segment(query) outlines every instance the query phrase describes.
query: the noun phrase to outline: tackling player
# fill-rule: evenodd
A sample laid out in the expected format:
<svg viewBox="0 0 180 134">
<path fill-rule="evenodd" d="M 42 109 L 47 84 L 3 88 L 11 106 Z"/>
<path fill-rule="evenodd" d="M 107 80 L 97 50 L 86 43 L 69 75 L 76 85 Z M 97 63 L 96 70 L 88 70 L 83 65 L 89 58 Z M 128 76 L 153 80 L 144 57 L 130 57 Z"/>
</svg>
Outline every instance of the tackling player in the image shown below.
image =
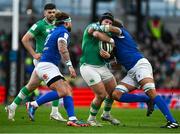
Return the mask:
<svg viewBox="0 0 180 134">
<path fill-rule="evenodd" d="M 139 87 L 143 89 L 146 94 L 150 97 L 160 110 L 163 114 L 167 120 L 167 125 L 161 127 L 164 128 L 177 128 L 180 126 L 179 125 L 176 120 L 175 120 L 171 114 L 169 109 L 164 100 L 158 95 L 156 91 L 155 86 L 153 75 L 152 67 L 148 60 L 144 57 L 142 53 L 138 50 L 136 42 L 134 41 L 132 37 L 119 21 L 115 21 L 113 26 L 116 26 L 121 29 L 119 29 L 120 36 L 112 36 L 114 40 L 115 44 L 115 50 L 114 52 L 117 62 L 126 68 L 127 72 L 128 71 L 126 76 L 121 80 L 119 84 L 113 92 L 112 94 L 112 98 L 118 101 L 123 102 L 128 102 L 126 101 L 132 102 L 136 102 L 141 99 L 138 97 L 133 96 L 133 94 L 129 94 L 127 93 Z M 110 42 L 111 38 L 105 34 L 101 33 L 97 33 L 101 35 L 101 40 L 105 41 L 106 42 Z M 105 32 L 104 27 L 110 27 L 108 26 L 100 26 L 102 27 L 98 30 Z M 110 31 L 108 29 L 110 28 L 106 28 L 106 32 Z"/>
<path fill-rule="evenodd" d="M 56 7 L 54 4 L 50 3 L 49 3 L 44 6 L 44 18 L 33 25 L 23 37 L 22 40 L 22 42 L 27 51 L 31 54 L 34 59 L 33 61 L 35 66 L 37 65 L 44 47 L 44 43 L 47 36 L 50 31 L 56 27 L 53 25 L 55 17 Z M 5 108 L 8 113 L 8 119 L 13 120 L 14 120 L 15 112 L 16 109 L 19 104 L 30 94 L 40 85 L 40 81 L 36 81 L 35 75 L 35 71 L 33 71 L 31 75 L 31 77 L 28 83 L 22 88 L 17 96 L 11 104 Z M 52 110 L 50 114 L 50 118 L 53 119 L 60 121 L 66 121 L 61 115 L 58 111 L 59 101 L 60 100 L 56 100 L 52 102 Z M 32 45 L 33 38 L 36 42 L 36 50 L 35 52 L 32 46 Z"/>
</svg>

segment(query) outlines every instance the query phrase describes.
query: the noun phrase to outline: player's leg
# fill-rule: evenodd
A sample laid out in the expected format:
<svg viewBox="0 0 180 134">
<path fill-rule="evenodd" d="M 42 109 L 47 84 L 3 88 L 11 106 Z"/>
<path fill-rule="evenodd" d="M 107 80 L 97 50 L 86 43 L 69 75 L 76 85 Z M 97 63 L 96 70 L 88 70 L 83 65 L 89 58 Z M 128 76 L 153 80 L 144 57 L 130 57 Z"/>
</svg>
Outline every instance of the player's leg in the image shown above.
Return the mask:
<svg viewBox="0 0 180 134">
<path fill-rule="evenodd" d="M 155 89 L 155 85 L 153 79 L 149 78 L 146 78 L 140 81 L 140 82 L 144 90 L 148 96 L 152 99 L 153 99 L 154 103 L 155 104 L 156 104 L 159 109 L 163 114 L 167 120 L 167 124 L 164 126 L 162 127 L 169 128 L 178 128 L 179 126 L 179 125 L 172 115 L 166 103 L 162 98 L 162 97 L 158 95 Z"/>
<path fill-rule="evenodd" d="M 85 122 L 81 121 L 80 121 L 77 119 L 75 113 L 74 108 L 74 104 L 72 96 L 72 89 L 70 85 L 69 85 L 67 81 L 64 81 L 64 86 L 67 91 L 67 95 L 63 97 L 64 105 L 66 111 L 68 115 L 68 120 L 67 125 L 70 126 L 78 126 L 85 127 L 90 125 Z"/>
<path fill-rule="evenodd" d="M 54 100 L 59 99 L 63 97 L 64 99 L 64 105 L 69 118 L 67 125 L 72 126 L 78 126 L 76 127 L 83 126 L 89 126 L 86 123 L 78 121 L 78 120 L 75 115 L 74 108 L 73 100 L 72 95 L 71 88 L 68 83 L 61 79 L 60 80 L 53 82 L 50 86 L 51 90 L 52 88 L 58 91 L 53 91 L 46 94 L 42 96 L 36 100 L 32 102 L 28 103 L 27 102 L 28 112 L 30 113 L 28 113 L 31 120 L 34 121 L 34 115 L 37 108 L 43 104 Z"/>
<path fill-rule="evenodd" d="M 102 126 L 101 124 L 97 122 L 96 117 L 97 114 L 101 106 L 101 105 L 107 94 L 105 89 L 104 84 L 101 80 L 100 74 L 98 72 L 96 67 L 94 67 L 87 65 L 83 65 L 80 67 L 80 71 L 81 75 L 85 81 L 88 85 L 93 91 L 95 95 L 94 99 L 92 100 L 90 108 L 90 112 L 89 116 L 87 120 L 90 125 L 93 126 Z"/>
<path fill-rule="evenodd" d="M 112 98 L 117 101 L 122 102 L 128 103 L 137 102 L 145 102 L 147 105 L 147 115 L 153 114 L 152 113 L 154 109 L 154 106 L 151 99 L 145 94 L 131 94 L 127 93 L 130 92 L 137 88 L 137 82 L 127 74 L 116 87 L 112 94 Z"/>
<path fill-rule="evenodd" d="M 57 67 L 52 65 L 53 64 L 49 64 L 39 63 L 36 67 L 36 69 L 35 67 L 37 77 L 38 77 L 45 80 L 45 83 L 48 84 L 50 78 L 53 79 L 55 79 L 57 77 L 61 78 L 61 75 Z M 60 98 L 56 95 L 58 94 L 52 93 L 49 95 L 49 97 L 45 95 L 44 98 L 45 98 L 44 100 L 48 102 L 52 95 L 53 97 L 54 95 L 54 97 L 58 99 L 53 99 L 55 98 L 52 99 L 55 100 L 59 99 Z M 41 102 L 42 99 L 39 99 L 41 104 L 45 103 L 43 101 Z M 56 113 L 59 111 L 56 109 L 57 111 Z M 39 65 L 40 64 L 42 65 Z M 47 72 L 49 73 L 46 73 Z M 35 104 L 36 106 L 36 103 Z"/>
<path fill-rule="evenodd" d="M 109 70 L 105 69 L 105 75 L 103 75 L 104 77 L 103 76 L 104 80 L 103 80 L 105 87 L 106 91 L 108 94 L 105 99 L 104 102 L 104 108 L 103 112 L 101 116 L 101 119 L 105 121 L 109 121 L 111 124 L 115 125 L 119 125 L 120 123 L 120 121 L 119 120 L 112 117 L 110 113 L 114 100 L 110 97 L 115 88 L 117 84 L 115 79 L 112 74 Z"/>
<path fill-rule="evenodd" d="M 49 92 L 44 95 L 40 97 L 34 101 L 30 103 L 27 103 L 27 108 L 29 111 L 29 116 L 32 121 L 34 121 L 34 117 L 35 111 L 37 108 L 43 104 L 44 104 L 48 102 L 56 100 L 66 95 L 66 92 L 64 92 L 60 90 L 58 91 L 62 93 L 61 94 L 60 96 L 57 91 L 55 91 Z M 60 85 L 57 83 L 62 83 L 63 79 L 62 81 L 61 79 L 57 81 L 52 84 L 51 85 L 51 89 L 52 87 L 61 88 L 56 85 Z M 60 76 L 59 78 L 61 78 Z"/>
<path fill-rule="evenodd" d="M 14 120 L 15 112 L 16 109 L 24 99 L 26 99 L 29 94 L 40 85 L 40 80 L 35 73 L 35 71 L 34 69 L 31 75 L 31 77 L 29 81 L 25 87 L 24 85 L 23 89 L 22 87 L 20 91 L 14 100 L 11 104 L 5 107 L 5 108 L 8 113 L 8 119 L 13 120 Z"/>
<path fill-rule="evenodd" d="M 106 90 L 105 92 L 105 88 L 103 82 L 100 82 L 94 85 L 90 86 L 93 91 L 95 94 L 95 96 L 91 103 L 90 109 L 90 113 L 88 119 L 88 123 L 92 126 L 102 126 L 98 121 L 97 123 L 96 116 L 97 115 L 102 103 L 107 95 Z"/>
<path fill-rule="evenodd" d="M 41 105 L 47 102 L 51 101 L 56 100 L 63 97 L 64 99 L 64 105 L 67 112 L 69 118 L 68 125 L 73 126 L 87 126 L 87 124 L 82 122 L 79 122 L 75 116 L 74 107 L 72 95 L 72 90 L 69 84 L 67 83 L 62 75 L 59 70 L 58 67 L 51 63 L 46 63 L 41 62 L 43 63 L 39 63 L 37 67 L 36 66 L 37 73 L 40 78 L 44 80 L 48 87 L 52 88 L 50 89 L 54 89 L 57 91 L 50 92 L 46 94 L 35 101 L 28 103 L 29 108 L 28 113 L 29 111 L 29 116 L 33 121 L 34 119 L 35 110 Z"/>
<path fill-rule="evenodd" d="M 154 79 L 153 78 L 152 71 L 152 67 L 150 63 L 149 63 L 147 59 L 142 59 L 136 71 L 136 78 L 139 83 L 144 90 L 145 92 L 154 102 L 163 114 L 167 120 L 168 121 L 167 125 L 163 126 L 169 128 L 175 128 L 179 127 L 179 125 L 173 117 L 167 105 L 163 99 L 158 95 L 155 89 Z"/>
<path fill-rule="evenodd" d="M 50 119 L 53 119 L 59 121 L 66 121 L 68 120 L 64 119 L 59 111 L 59 100 L 56 100 L 52 101 L 52 106 L 50 115 Z"/>
<path fill-rule="evenodd" d="M 67 121 L 67 120 L 63 118 L 61 114 L 58 110 L 59 106 L 59 100 L 54 100 L 52 103 L 52 107 L 50 115 L 50 119 L 53 119 L 59 121 Z M 39 61 L 35 59 L 33 59 L 33 62 L 36 68 L 37 64 L 38 66 Z"/>
</svg>

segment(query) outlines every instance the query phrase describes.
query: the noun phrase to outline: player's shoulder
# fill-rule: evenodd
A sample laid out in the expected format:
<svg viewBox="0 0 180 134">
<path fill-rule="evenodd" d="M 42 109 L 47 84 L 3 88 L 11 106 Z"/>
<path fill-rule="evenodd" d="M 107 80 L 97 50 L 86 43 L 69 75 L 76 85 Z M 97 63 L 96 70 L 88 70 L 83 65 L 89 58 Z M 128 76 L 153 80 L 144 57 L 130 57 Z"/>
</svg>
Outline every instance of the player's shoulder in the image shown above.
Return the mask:
<svg viewBox="0 0 180 134">
<path fill-rule="evenodd" d="M 43 20 L 39 20 L 33 24 L 30 28 L 29 31 L 35 31 L 37 29 L 42 29 L 44 26 Z"/>
<path fill-rule="evenodd" d="M 39 26 L 42 26 L 46 24 L 46 21 L 43 19 L 39 20 L 35 23 L 35 24 Z"/>
<path fill-rule="evenodd" d="M 66 30 L 68 29 L 62 26 L 59 27 L 56 27 L 53 32 L 57 35 L 61 35 L 62 33 L 62 35 L 67 34 L 69 37 L 70 34 L 68 30 Z"/>
<path fill-rule="evenodd" d="M 95 23 L 90 23 L 87 27 L 87 28 L 99 25 L 101 25 L 97 22 L 93 22 Z"/>
<path fill-rule="evenodd" d="M 31 29 L 35 29 L 35 28 L 43 26 L 44 24 L 43 20 L 38 20 L 38 21 L 34 23 L 31 27 Z"/>
<path fill-rule="evenodd" d="M 88 29 L 92 27 L 94 27 L 100 24 L 97 23 L 95 22 L 93 23 L 91 23 L 87 25 L 84 31 L 85 35 L 86 34 L 88 33 Z"/>
</svg>

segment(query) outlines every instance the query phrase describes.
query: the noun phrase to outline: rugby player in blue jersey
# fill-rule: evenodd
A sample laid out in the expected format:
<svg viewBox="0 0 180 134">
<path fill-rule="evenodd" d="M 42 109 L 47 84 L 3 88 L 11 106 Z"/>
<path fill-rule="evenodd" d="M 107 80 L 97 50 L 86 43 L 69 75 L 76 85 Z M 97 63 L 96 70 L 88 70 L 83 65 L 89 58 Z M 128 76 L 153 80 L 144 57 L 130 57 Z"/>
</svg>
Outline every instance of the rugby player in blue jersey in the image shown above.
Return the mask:
<svg viewBox="0 0 180 134">
<path fill-rule="evenodd" d="M 112 28 L 113 26 L 106 25 L 103 25 L 99 27 L 93 28 L 95 29 L 97 33 L 96 34 L 100 39 L 106 42 L 112 42 L 112 39 L 114 40 L 114 54 L 116 58 L 118 64 L 120 64 L 125 67 L 127 71 L 127 75 L 120 81 L 119 85 L 117 85 L 115 90 L 113 91 L 112 96 L 113 99 L 122 102 L 144 102 L 146 101 L 145 97 L 143 100 L 143 97 L 133 96 L 133 94 L 129 94 L 127 93 L 131 91 L 138 88 L 142 88 L 146 94 L 150 97 L 160 110 L 163 114 L 167 120 L 167 125 L 161 127 L 164 128 L 177 128 L 180 126 L 179 125 L 170 112 L 170 111 L 167 105 L 163 99 L 157 94 L 154 81 L 152 67 L 148 60 L 144 57 L 142 53 L 138 50 L 137 45 L 130 33 L 127 31 L 119 21 L 114 21 L 114 26 L 115 26 L 119 28 L 119 35 L 112 36 L 112 38 L 108 36 L 107 35 L 107 34 L 101 32 L 109 32 Z"/>
<path fill-rule="evenodd" d="M 34 115 L 37 108 L 41 105 L 47 102 L 51 101 L 56 100 L 63 97 L 64 101 L 64 106 L 67 112 L 69 119 L 67 123 L 68 126 L 77 126 L 79 127 L 84 126 L 88 126 L 88 124 L 78 120 L 75 115 L 74 111 L 74 107 L 72 95 L 72 90 L 69 84 L 61 73 L 58 67 L 58 64 L 59 66 L 61 60 L 64 60 L 67 66 L 68 66 L 69 72 L 72 78 L 76 78 L 76 73 L 72 65 L 67 47 L 67 44 L 68 46 L 70 40 L 69 35 L 72 26 L 71 19 L 68 14 L 67 14 L 63 12 L 57 12 L 55 15 L 56 18 L 55 22 L 56 28 L 47 36 L 44 49 L 39 63 L 35 68 L 36 74 L 36 76 L 40 79 L 44 80 L 44 81 L 50 89 L 54 89 L 57 91 L 53 91 L 48 93 L 43 96 L 32 102 L 27 102 L 27 106 L 28 114 L 31 120 L 34 121 Z"/>
</svg>

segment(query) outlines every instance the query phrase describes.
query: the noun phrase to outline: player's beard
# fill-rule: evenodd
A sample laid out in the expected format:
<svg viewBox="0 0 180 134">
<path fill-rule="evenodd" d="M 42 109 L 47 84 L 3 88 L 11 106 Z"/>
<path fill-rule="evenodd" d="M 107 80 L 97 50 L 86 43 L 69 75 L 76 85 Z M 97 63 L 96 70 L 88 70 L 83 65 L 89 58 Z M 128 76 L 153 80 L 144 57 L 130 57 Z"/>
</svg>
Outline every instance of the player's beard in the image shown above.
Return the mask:
<svg viewBox="0 0 180 134">
<path fill-rule="evenodd" d="M 71 32 L 71 27 L 69 27 L 67 28 L 68 32 Z"/>
<path fill-rule="evenodd" d="M 52 17 L 47 18 L 48 22 L 52 23 L 54 21 L 55 17 L 51 16 Z"/>
</svg>

